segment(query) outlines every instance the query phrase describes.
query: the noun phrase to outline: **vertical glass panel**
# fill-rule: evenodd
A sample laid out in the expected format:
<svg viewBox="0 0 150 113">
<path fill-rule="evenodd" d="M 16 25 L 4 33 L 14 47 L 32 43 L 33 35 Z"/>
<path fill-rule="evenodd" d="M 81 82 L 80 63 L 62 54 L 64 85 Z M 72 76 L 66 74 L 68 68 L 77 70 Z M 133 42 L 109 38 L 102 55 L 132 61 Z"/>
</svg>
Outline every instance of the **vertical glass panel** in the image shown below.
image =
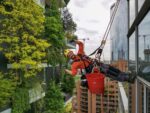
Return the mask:
<svg viewBox="0 0 150 113">
<path fill-rule="evenodd" d="M 139 36 L 138 34 L 139 38 L 138 36 L 139 40 L 139 75 L 145 79 L 150 82 L 150 12 L 149 12 L 142 21 L 139 26 Z"/>
<path fill-rule="evenodd" d="M 122 60 L 127 60 L 127 36 L 128 28 L 127 24 L 128 26 L 127 13 L 127 0 L 121 0 L 113 22 L 111 28 L 110 32 L 111 42 L 112 45 L 111 46 L 112 54 L 111 52 L 112 57 L 112 61 L 117 61 L 121 59 Z M 115 6 L 113 5 L 112 4 L 111 11 L 111 15 L 114 10 Z"/>
<path fill-rule="evenodd" d="M 135 32 L 134 32 L 129 39 L 129 69 L 130 71 L 134 71 L 135 73 L 136 69 L 135 71 L 136 67 L 135 56 Z"/>
<path fill-rule="evenodd" d="M 135 0 L 130 0 L 130 26 L 131 26 L 135 18 Z"/>
<path fill-rule="evenodd" d="M 138 0 L 138 11 L 140 11 L 141 7 L 142 7 L 144 2 L 146 1 L 144 0 Z"/>
</svg>

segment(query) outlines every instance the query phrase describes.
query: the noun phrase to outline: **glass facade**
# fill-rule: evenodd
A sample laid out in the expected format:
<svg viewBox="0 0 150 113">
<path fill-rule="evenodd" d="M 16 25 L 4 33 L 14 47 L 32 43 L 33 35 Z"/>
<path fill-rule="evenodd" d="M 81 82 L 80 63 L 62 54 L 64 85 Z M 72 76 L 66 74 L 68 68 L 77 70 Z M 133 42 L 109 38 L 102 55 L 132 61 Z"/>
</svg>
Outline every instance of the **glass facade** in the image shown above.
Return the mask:
<svg viewBox="0 0 150 113">
<path fill-rule="evenodd" d="M 142 21 L 139 25 L 139 33 L 138 37 L 139 41 L 139 50 L 138 48 L 139 52 L 139 71 L 140 69 L 139 74 L 139 76 L 143 77 L 145 79 L 150 82 L 150 11 L 144 18 Z"/>
<path fill-rule="evenodd" d="M 111 50 L 112 48 L 111 52 L 112 50 L 111 57 L 112 61 L 116 61 L 120 59 L 128 60 L 127 59 L 127 33 L 128 29 L 127 22 L 127 1 L 125 0 L 120 0 L 120 3 L 114 19 L 110 32 L 111 42 Z M 111 8 L 111 15 L 113 11 L 115 7 L 115 6 L 114 4 Z"/>
<path fill-rule="evenodd" d="M 137 77 L 134 84 L 129 84 L 129 90 L 128 94 L 129 98 L 129 113 L 150 113 L 150 0 L 120 0 L 120 3 L 116 14 L 110 31 L 111 43 L 111 52 L 112 64 L 117 67 L 118 66 L 122 63 L 120 59 L 128 59 L 128 67 L 129 71 L 134 72 L 136 73 L 134 73 Z M 111 15 L 113 11 L 116 5 L 112 5 L 111 10 Z M 128 43 L 127 39 L 129 39 Z M 126 5 L 128 4 L 129 6 Z M 126 9 L 129 8 L 128 10 Z M 124 17 L 129 17 L 127 18 Z"/>
<path fill-rule="evenodd" d="M 129 70 L 134 71 L 137 73 L 137 77 L 136 81 L 134 85 L 130 90 L 129 96 L 131 97 L 129 100 L 129 113 L 150 113 L 150 1 L 148 0 L 129 0 L 129 24 L 130 24 L 128 33 L 129 43 L 129 51 L 128 49 L 129 55 Z M 136 15 L 135 16 L 135 12 L 138 12 Z M 134 95 L 131 94 L 135 93 L 134 94 Z M 134 21 L 134 25 L 133 23 Z M 132 28 L 131 26 L 132 24 Z"/>
</svg>

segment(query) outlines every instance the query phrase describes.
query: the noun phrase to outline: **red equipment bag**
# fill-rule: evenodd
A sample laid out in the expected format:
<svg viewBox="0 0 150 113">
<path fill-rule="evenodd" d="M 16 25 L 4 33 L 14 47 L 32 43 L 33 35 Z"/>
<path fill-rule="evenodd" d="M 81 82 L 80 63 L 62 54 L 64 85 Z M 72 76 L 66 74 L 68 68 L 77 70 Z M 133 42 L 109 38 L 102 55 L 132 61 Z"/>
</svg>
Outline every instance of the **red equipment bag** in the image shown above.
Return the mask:
<svg viewBox="0 0 150 113">
<path fill-rule="evenodd" d="M 89 89 L 91 93 L 98 94 L 104 94 L 104 77 L 105 79 L 104 75 L 105 74 L 103 74 L 98 71 L 96 70 L 98 69 L 94 69 L 94 72 L 89 74 L 86 74 L 86 77 L 88 84 Z"/>
</svg>

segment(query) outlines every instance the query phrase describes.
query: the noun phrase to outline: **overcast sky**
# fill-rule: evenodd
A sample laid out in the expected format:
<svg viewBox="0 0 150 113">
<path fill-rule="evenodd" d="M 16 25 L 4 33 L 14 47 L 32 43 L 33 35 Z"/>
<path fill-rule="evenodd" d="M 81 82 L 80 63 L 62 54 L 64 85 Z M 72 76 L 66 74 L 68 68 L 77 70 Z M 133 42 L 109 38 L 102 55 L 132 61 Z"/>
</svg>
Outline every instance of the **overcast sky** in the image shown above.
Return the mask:
<svg viewBox="0 0 150 113">
<path fill-rule="evenodd" d="M 100 45 L 102 37 L 103 37 L 105 31 L 109 21 L 110 17 L 110 7 L 114 2 L 116 0 L 70 0 L 70 1 L 67 7 L 68 7 L 69 10 L 73 17 L 73 19 L 77 25 L 77 30 L 75 33 L 78 37 L 79 39 L 88 38 L 90 39 L 88 40 L 86 40 L 85 43 L 85 51 L 87 55 L 94 51 Z M 110 41 L 108 40 L 105 46 L 104 52 L 104 55 L 102 55 L 102 59 L 109 60 L 110 58 Z"/>
</svg>

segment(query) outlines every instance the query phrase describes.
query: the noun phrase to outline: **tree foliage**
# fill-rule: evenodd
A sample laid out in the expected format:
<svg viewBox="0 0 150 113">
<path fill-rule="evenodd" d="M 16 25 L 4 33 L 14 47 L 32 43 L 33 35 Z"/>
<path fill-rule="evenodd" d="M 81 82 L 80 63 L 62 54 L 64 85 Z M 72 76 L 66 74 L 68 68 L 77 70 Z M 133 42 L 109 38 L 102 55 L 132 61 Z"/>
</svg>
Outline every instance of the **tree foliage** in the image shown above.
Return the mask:
<svg viewBox="0 0 150 113">
<path fill-rule="evenodd" d="M 13 77 L 11 76 L 3 77 L 5 76 L 0 77 L 0 93 L 1 91 L 0 97 L 0 103 L 2 104 L 6 103 L 6 105 L 9 101 L 11 95 L 12 96 L 13 102 L 13 112 L 16 113 L 22 113 L 30 108 L 29 97 L 29 93 L 27 88 L 25 87 L 30 86 L 31 86 L 27 79 L 28 79 L 36 75 L 38 71 L 40 71 L 39 65 L 44 62 L 47 62 L 46 57 L 46 49 L 51 45 L 44 38 L 43 40 L 44 22 L 45 20 L 44 13 L 43 9 L 34 2 L 34 0 L 3 0 L 0 4 L 0 51 L 6 58 L 8 62 L 6 62 L 10 64 L 13 69 Z M 13 82 L 14 78 L 16 80 L 22 80 L 18 82 L 17 83 L 17 87 Z M 13 91 L 16 89 L 15 93 L 13 95 Z M 1 101 L 2 98 L 3 101 Z"/>
<path fill-rule="evenodd" d="M 74 78 L 70 75 L 66 74 L 64 74 L 62 84 L 62 90 L 66 93 L 73 94 L 73 90 L 75 87 L 75 82 Z"/>
<path fill-rule="evenodd" d="M 65 9 L 64 7 L 62 11 L 63 23 L 63 27 L 66 32 L 70 32 L 71 33 L 75 32 L 76 28 L 76 24 L 74 22 L 72 18 L 72 16 L 68 9 L 67 8 L 66 6 Z"/>
<path fill-rule="evenodd" d="M 48 87 L 45 99 L 45 107 L 46 109 L 44 113 L 63 113 L 64 109 L 64 103 L 63 96 L 62 96 L 60 87 L 54 82 L 56 81 L 51 81 L 49 85 L 48 86 Z"/>
<path fill-rule="evenodd" d="M 51 47 L 49 47 L 48 52 L 48 62 L 53 65 L 59 64 L 60 63 L 64 60 L 64 56 L 62 54 L 62 49 L 64 48 L 65 44 L 64 33 L 61 17 L 58 5 L 57 6 L 58 2 L 57 0 L 50 0 L 51 2 L 51 3 L 50 7 L 46 7 L 45 18 L 46 16 L 45 23 L 45 34 L 44 34 L 49 43 L 51 43 Z"/>
<path fill-rule="evenodd" d="M 26 112 L 29 108 L 30 110 L 29 97 L 28 89 L 22 88 L 17 88 L 15 93 L 14 93 L 12 101 L 13 104 L 12 109 L 13 107 L 12 112 L 13 113 L 24 113 L 25 110 Z"/>
<path fill-rule="evenodd" d="M 76 30 L 76 23 L 74 22 L 71 14 L 67 8 L 68 7 L 64 7 L 62 10 L 62 15 L 63 23 L 63 27 L 65 31 L 65 37 L 67 38 L 68 42 L 73 39 L 75 39 L 74 34 L 74 33 Z"/>
<path fill-rule="evenodd" d="M 41 99 L 39 100 L 31 105 L 33 105 L 33 111 L 31 112 L 36 113 L 43 113 L 44 103 L 44 99 Z"/>
<path fill-rule="evenodd" d="M 68 4 L 70 0 L 64 0 L 66 4 Z"/>
<path fill-rule="evenodd" d="M 4 74 L 0 73 L 0 107 L 4 106 L 10 103 L 11 102 L 11 98 L 16 88 L 16 84 L 15 80 L 14 80 L 9 77 L 10 78 L 6 77 L 10 75 L 6 74 Z"/>
<path fill-rule="evenodd" d="M 44 24 L 43 26 L 44 20 L 43 9 L 39 7 L 36 3 L 31 0 L 16 0 L 14 1 L 10 0 L 6 0 L 1 4 L 0 5 L 0 16 L 1 14 L 0 23 L 0 29 L 1 27 L 0 34 L 0 51 L 2 51 L 7 59 L 8 59 L 9 63 L 11 63 L 13 68 L 16 69 L 21 69 L 22 72 L 23 70 L 24 77 L 34 76 L 36 72 L 38 69 L 38 65 L 45 61 L 44 59 L 46 55 L 45 49 L 49 47 L 49 45 L 46 40 L 43 40 L 42 33 L 44 29 Z M 32 69 L 28 69 L 31 68 L 32 66 Z"/>
</svg>

